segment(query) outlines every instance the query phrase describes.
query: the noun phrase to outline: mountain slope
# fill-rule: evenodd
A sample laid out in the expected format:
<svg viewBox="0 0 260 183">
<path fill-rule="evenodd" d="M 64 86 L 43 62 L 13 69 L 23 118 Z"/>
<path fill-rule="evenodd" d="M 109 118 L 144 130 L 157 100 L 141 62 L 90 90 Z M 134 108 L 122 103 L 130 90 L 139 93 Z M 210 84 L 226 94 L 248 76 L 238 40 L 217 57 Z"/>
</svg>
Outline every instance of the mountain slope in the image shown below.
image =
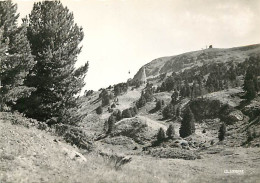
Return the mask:
<svg viewBox="0 0 260 183">
<path fill-rule="evenodd" d="M 143 66 L 146 70 L 146 74 L 147 78 L 157 77 L 159 74 L 173 72 L 177 72 L 184 69 L 196 66 L 200 66 L 207 63 L 216 62 L 229 62 L 227 61 L 241 62 L 250 56 L 260 56 L 260 44 L 256 44 L 254 45 L 244 46 L 225 49 L 218 48 L 214 48 L 196 51 L 185 53 L 175 56 L 164 57 L 158 58 L 148 63 Z M 134 81 L 138 75 L 140 75 L 142 68 L 134 75 Z"/>
</svg>

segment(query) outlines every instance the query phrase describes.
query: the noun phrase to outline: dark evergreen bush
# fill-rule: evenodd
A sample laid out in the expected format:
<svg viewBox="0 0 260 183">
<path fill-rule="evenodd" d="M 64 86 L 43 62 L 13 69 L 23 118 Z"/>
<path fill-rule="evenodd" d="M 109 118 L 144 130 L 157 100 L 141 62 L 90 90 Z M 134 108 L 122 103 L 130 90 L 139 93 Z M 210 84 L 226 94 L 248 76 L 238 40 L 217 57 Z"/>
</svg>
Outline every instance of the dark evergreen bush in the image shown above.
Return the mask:
<svg viewBox="0 0 260 183">
<path fill-rule="evenodd" d="M 222 125 L 220 127 L 218 135 L 219 141 L 223 141 L 225 139 L 226 131 L 226 127 L 225 123 L 222 123 Z"/>
<path fill-rule="evenodd" d="M 183 119 L 181 123 L 181 126 L 179 132 L 181 137 L 183 138 L 188 136 L 194 133 L 195 131 L 195 120 L 192 112 L 190 108 L 188 107 L 185 112 Z"/>
<path fill-rule="evenodd" d="M 96 110 L 97 115 L 98 114 L 102 114 L 103 112 L 103 110 L 101 106 L 99 106 Z"/>
<path fill-rule="evenodd" d="M 170 139 L 174 137 L 175 133 L 174 126 L 171 124 L 170 124 L 166 132 L 168 138 L 170 138 Z"/>
</svg>

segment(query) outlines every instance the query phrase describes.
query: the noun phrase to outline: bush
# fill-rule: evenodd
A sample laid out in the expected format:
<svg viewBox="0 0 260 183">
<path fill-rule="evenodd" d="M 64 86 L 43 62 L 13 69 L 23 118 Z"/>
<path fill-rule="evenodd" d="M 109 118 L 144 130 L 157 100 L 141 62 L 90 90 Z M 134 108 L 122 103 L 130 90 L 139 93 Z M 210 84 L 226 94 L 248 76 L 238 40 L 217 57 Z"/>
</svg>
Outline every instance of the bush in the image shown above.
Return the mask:
<svg viewBox="0 0 260 183">
<path fill-rule="evenodd" d="M 218 135 L 219 141 L 223 141 L 225 139 L 226 131 L 226 127 L 225 123 L 222 123 L 221 127 L 220 125 L 219 134 Z"/>
<path fill-rule="evenodd" d="M 115 116 L 111 115 L 108 120 L 107 123 L 108 123 L 108 127 L 107 134 L 109 134 L 113 132 L 114 131 L 116 119 Z"/>
<path fill-rule="evenodd" d="M 96 109 L 96 113 L 100 115 L 101 114 L 103 113 L 103 110 L 101 106 L 100 106 Z"/>
<path fill-rule="evenodd" d="M 110 99 L 108 95 L 106 95 L 102 97 L 102 106 L 105 106 L 110 104 Z"/>
<path fill-rule="evenodd" d="M 116 108 L 116 106 L 114 102 L 111 106 L 111 108 Z"/>
<path fill-rule="evenodd" d="M 122 113 L 119 109 L 116 115 L 116 120 L 119 121 L 122 119 Z"/>
<path fill-rule="evenodd" d="M 133 118 L 136 114 L 133 108 L 131 106 L 129 109 L 131 113 L 131 115 Z"/>
<path fill-rule="evenodd" d="M 168 137 L 169 139 L 170 137 L 170 139 L 174 137 L 175 133 L 174 126 L 171 124 L 170 124 L 166 132 L 166 133 Z"/>
<path fill-rule="evenodd" d="M 122 118 L 131 118 L 132 116 L 131 111 L 128 109 L 126 109 L 122 111 Z"/>
<path fill-rule="evenodd" d="M 141 107 L 145 106 L 146 102 L 146 100 L 144 96 L 141 96 L 139 100 L 138 100 L 136 104 L 137 108 L 141 108 Z"/>
<path fill-rule="evenodd" d="M 175 108 L 171 103 L 165 107 L 162 112 L 162 114 L 165 119 L 172 118 L 175 116 Z"/>
<path fill-rule="evenodd" d="M 138 114 L 138 110 L 136 106 L 134 106 L 133 109 L 135 113 L 135 115 Z"/>
<path fill-rule="evenodd" d="M 162 109 L 162 100 L 158 100 L 156 103 L 156 110 L 158 110 Z"/>
<path fill-rule="evenodd" d="M 248 130 L 247 133 L 247 141 L 249 142 L 253 140 L 253 136 L 251 130 Z"/>
<path fill-rule="evenodd" d="M 166 136 L 165 135 L 165 130 L 164 132 L 163 128 L 160 128 L 157 134 L 157 142 L 161 142 L 165 140 Z"/>
</svg>

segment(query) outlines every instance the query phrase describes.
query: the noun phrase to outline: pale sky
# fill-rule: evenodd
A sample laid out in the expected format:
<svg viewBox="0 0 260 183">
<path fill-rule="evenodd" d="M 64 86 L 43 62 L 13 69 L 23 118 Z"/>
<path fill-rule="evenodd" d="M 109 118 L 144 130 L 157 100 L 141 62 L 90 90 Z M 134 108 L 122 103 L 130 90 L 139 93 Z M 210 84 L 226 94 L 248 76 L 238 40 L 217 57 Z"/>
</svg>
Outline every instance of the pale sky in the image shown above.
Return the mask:
<svg viewBox="0 0 260 183">
<path fill-rule="evenodd" d="M 215 47 L 220 48 L 224 48 L 254 44 L 260 43 L 260 0 L 61 0 L 74 14 L 75 22 L 82 27 L 85 35 L 83 42 L 82 41 L 83 48 L 82 52 L 79 56 L 77 65 L 81 65 L 89 60 L 90 66 L 85 80 L 86 84 L 85 89 L 89 89 L 97 90 L 102 87 L 106 87 L 120 82 L 124 82 L 135 74 L 141 66 L 159 57 L 177 55 L 185 52 L 199 50 L 211 44 Z M 33 0 L 14 0 L 18 5 L 18 10 L 21 18 L 30 13 L 33 4 Z M 129 69 L 131 73 L 128 74 Z"/>
</svg>

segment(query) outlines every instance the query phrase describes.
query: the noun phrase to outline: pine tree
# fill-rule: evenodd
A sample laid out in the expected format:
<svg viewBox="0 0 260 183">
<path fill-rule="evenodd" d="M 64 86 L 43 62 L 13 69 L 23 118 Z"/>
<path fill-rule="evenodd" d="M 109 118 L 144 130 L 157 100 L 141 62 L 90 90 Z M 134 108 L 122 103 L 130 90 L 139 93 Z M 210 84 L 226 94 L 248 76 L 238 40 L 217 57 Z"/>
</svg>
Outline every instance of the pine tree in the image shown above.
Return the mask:
<svg viewBox="0 0 260 183">
<path fill-rule="evenodd" d="M 108 127 L 107 134 L 109 134 L 113 132 L 115 128 L 115 124 L 116 120 L 115 116 L 111 115 L 108 120 L 107 123 L 108 123 Z"/>
<path fill-rule="evenodd" d="M 162 114 L 165 119 L 172 118 L 175 116 L 176 112 L 175 113 L 175 108 L 171 103 L 165 107 L 162 111 Z"/>
<path fill-rule="evenodd" d="M 175 133 L 174 126 L 171 124 L 170 124 L 166 132 L 166 133 L 168 137 L 169 139 L 170 137 L 170 139 L 174 137 Z"/>
<path fill-rule="evenodd" d="M 138 100 L 136 104 L 137 108 L 141 108 L 141 107 L 145 106 L 146 102 L 146 100 L 144 96 L 142 94 L 139 100 Z"/>
<path fill-rule="evenodd" d="M 135 115 L 138 114 L 138 110 L 136 106 L 134 106 L 133 109 L 135 113 Z"/>
<path fill-rule="evenodd" d="M 165 140 L 166 136 L 165 135 L 165 130 L 164 132 L 163 128 L 160 128 L 157 134 L 157 142 L 161 142 Z"/>
<path fill-rule="evenodd" d="M 223 141 L 225 138 L 226 131 L 226 127 L 225 123 L 222 123 L 222 125 L 220 127 L 218 135 L 219 141 Z"/>
<path fill-rule="evenodd" d="M 116 115 L 116 120 L 119 121 L 122 119 L 122 113 L 119 109 Z"/>
<path fill-rule="evenodd" d="M 84 80 L 88 67 L 88 63 L 78 68 L 75 68 L 75 64 L 77 60 L 77 55 L 81 52 L 81 48 L 79 45 L 83 38 L 83 29 L 74 23 L 74 18 L 72 13 L 58 1 L 45 1 L 35 3 L 28 19 L 23 20 L 28 24 L 27 35 L 31 45 L 31 49 L 37 63 L 36 64 L 26 81 L 27 86 L 34 87 L 36 88 L 28 100 L 25 100 L 20 103 L 22 105 L 26 104 L 27 108 L 21 111 L 24 112 L 30 117 L 43 121 L 53 118 L 56 118 L 58 122 L 71 124 L 77 122 L 82 119 L 78 116 L 74 116 L 77 105 L 75 95 L 78 94 L 84 85 Z"/>
<path fill-rule="evenodd" d="M 247 70 L 246 72 L 243 88 L 246 92 L 246 93 L 245 97 L 249 100 L 250 100 L 256 97 L 258 89 L 257 81 L 256 76 L 256 72 L 254 66 L 252 66 L 250 65 Z"/>
<path fill-rule="evenodd" d="M 188 136 L 194 133 L 195 131 L 195 121 L 194 116 L 190 108 L 188 107 L 186 111 L 185 112 L 183 119 L 181 123 L 181 126 L 179 130 L 180 136 L 183 137 L 183 138 Z"/>
<path fill-rule="evenodd" d="M 1 1 L 0 4 L 0 65 L 1 69 L 0 70 L 1 97 L 1 110 L 8 110 L 13 109 L 18 99 L 22 97 L 28 97 L 35 89 L 32 87 L 28 87 L 24 86 L 24 80 L 27 75 L 34 65 L 34 61 L 32 56 L 30 47 L 29 42 L 26 35 L 26 27 L 23 23 L 19 28 L 17 25 L 17 20 L 19 16 L 16 12 L 18 7 L 10 1 Z"/>
<path fill-rule="evenodd" d="M 155 108 L 156 110 L 160 110 L 162 107 L 162 100 L 158 100 L 156 103 L 156 107 Z"/>
</svg>

